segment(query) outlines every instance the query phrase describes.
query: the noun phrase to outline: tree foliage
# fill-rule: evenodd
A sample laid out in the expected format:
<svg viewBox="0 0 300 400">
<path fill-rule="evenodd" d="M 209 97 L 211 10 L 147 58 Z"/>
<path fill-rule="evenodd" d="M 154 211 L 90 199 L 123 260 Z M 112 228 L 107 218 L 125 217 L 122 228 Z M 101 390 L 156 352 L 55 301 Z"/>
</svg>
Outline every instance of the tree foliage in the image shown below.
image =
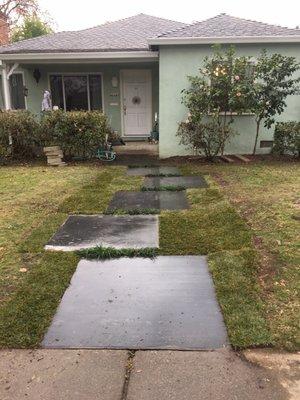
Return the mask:
<svg viewBox="0 0 300 400">
<path fill-rule="evenodd" d="M 199 75 L 188 78 L 190 87 L 182 91 L 182 102 L 188 108 L 189 114 L 187 121 L 179 124 L 178 134 L 181 138 L 181 144 L 191 145 L 205 154 L 208 158 L 212 158 L 220 151 L 222 155 L 226 143 L 234 133 L 232 125 L 233 121 L 233 115 L 248 112 L 254 114 L 256 123 L 256 131 L 253 154 L 255 154 L 257 145 L 260 127 L 262 122 L 266 128 L 270 128 L 275 122 L 275 117 L 284 111 L 287 97 L 294 94 L 299 90 L 298 85 L 300 78 L 294 75 L 300 67 L 295 58 L 278 54 L 268 55 L 265 49 L 254 62 L 252 57 L 237 56 L 233 47 L 225 51 L 215 46 L 213 55 L 204 59 L 204 65 L 199 71 Z"/>
<path fill-rule="evenodd" d="M 54 32 L 53 31 L 49 23 L 42 20 L 36 15 L 30 16 L 24 18 L 22 25 L 15 27 L 12 33 L 12 37 L 11 38 L 12 42 L 16 42 L 21 40 L 28 39 L 40 36 L 47 34 Z"/>
<path fill-rule="evenodd" d="M 255 155 L 260 128 L 262 121 L 265 128 L 270 128 L 275 122 L 275 116 L 281 114 L 284 110 L 286 106 L 286 98 L 290 95 L 295 94 L 298 90 L 299 77 L 295 77 L 295 72 L 299 69 L 300 65 L 294 57 L 286 56 L 279 54 L 268 55 L 265 49 L 258 58 L 254 70 L 253 82 L 247 87 L 247 98 L 249 99 L 250 109 L 255 116 L 256 124 L 256 133 L 253 152 Z"/>
<path fill-rule="evenodd" d="M 196 149 L 205 154 L 207 158 L 211 159 L 220 152 L 223 154 L 226 143 L 235 132 L 232 127 L 233 117 L 233 113 L 243 113 L 248 107 L 247 89 L 249 85 L 248 81 L 252 79 L 251 69 L 249 69 L 250 61 L 248 57 L 236 57 L 234 46 L 223 52 L 219 46 L 213 48 L 215 49 L 213 55 L 204 59 L 203 67 L 199 71 L 199 75 L 188 77 L 190 88 L 182 90 L 182 101 L 189 111 L 188 121 L 180 123 L 177 135 L 181 137 L 181 143 L 185 145 L 191 145 Z"/>
</svg>

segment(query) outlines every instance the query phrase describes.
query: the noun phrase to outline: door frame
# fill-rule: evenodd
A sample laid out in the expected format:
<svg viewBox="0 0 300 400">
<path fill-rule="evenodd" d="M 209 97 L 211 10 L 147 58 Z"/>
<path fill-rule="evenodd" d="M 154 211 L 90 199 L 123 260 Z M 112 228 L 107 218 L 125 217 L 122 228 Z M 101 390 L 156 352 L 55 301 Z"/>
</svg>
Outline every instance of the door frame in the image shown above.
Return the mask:
<svg viewBox="0 0 300 400">
<path fill-rule="evenodd" d="M 152 127 L 152 123 L 153 117 L 152 113 L 153 103 L 152 71 L 151 69 L 147 68 L 137 68 L 135 69 L 124 69 L 120 70 L 120 105 L 121 127 L 121 136 L 126 139 L 130 138 L 134 139 L 149 138 Z M 124 100 L 124 85 L 123 87 L 124 79 L 124 72 L 128 72 L 127 71 L 133 72 L 138 71 L 147 71 L 149 74 L 149 84 L 150 88 L 149 95 L 150 93 L 149 110 L 150 119 L 149 128 L 149 134 L 147 135 L 125 135 L 125 125 L 123 108 L 124 104 L 123 98 Z"/>
</svg>

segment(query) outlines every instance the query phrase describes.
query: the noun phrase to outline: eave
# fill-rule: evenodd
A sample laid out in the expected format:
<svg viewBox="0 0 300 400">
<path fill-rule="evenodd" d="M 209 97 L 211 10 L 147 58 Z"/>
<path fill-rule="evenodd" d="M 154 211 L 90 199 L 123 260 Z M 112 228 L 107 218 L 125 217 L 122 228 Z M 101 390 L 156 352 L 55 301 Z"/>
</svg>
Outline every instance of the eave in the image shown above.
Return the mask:
<svg viewBox="0 0 300 400">
<path fill-rule="evenodd" d="M 202 44 L 214 44 L 218 43 L 223 44 L 250 43 L 248 44 L 263 43 L 300 43 L 300 36 L 250 36 L 246 37 L 246 36 L 241 37 L 235 36 L 229 36 L 225 37 L 188 37 L 182 38 L 178 37 L 162 38 L 153 38 L 148 40 L 149 47 L 154 45 L 158 46 L 163 45 L 179 45 Z"/>
</svg>

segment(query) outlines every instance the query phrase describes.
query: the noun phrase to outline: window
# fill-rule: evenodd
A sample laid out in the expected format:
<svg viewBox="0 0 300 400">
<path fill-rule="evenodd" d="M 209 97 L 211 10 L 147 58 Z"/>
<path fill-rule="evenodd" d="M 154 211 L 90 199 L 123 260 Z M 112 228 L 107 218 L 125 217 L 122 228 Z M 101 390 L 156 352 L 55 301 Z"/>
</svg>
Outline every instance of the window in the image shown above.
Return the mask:
<svg viewBox="0 0 300 400">
<path fill-rule="evenodd" d="M 26 108 L 25 104 L 24 85 L 23 78 L 23 74 L 19 73 L 13 73 L 9 78 L 10 93 L 11 99 L 11 105 L 12 109 L 16 110 L 20 109 L 24 109 Z"/>
<path fill-rule="evenodd" d="M 102 110 L 103 105 L 102 96 L 102 78 L 100 74 L 65 74 L 50 74 L 50 88 L 52 99 L 52 105 L 68 111 L 73 110 Z"/>
</svg>

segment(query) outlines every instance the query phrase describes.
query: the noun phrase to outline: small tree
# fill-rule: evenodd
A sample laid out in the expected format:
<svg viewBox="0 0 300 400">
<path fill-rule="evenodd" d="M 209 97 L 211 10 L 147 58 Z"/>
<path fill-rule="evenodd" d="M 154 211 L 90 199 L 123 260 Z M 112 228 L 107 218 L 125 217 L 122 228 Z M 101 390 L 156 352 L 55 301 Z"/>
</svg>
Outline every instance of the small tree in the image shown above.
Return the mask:
<svg viewBox="0 0 300 400">
<path fill-rule="evenodd" d="M 36 37 L 51 33 L 53 32 L 49 22 L 44 21 L 36 15 L 25 17 L 23 22 L 21 26 L 16 26 L 12 33 L 12 41 L 15 42 L 22 40 Z"/>
<path fill-rule="evenodd" d="M 219 46 L 215 46 L 213 55 L 204 59 L 204 67 L 200 69 L 200 75 L 188 78 L 191 87 L 182 91 L 183 94 L 182 101 L 189 111 L 189 117 L 187 121 L 180 123 L 178 131 L 182 144 L 189 144 L 201 151 L 203 151 L 207 158 L 212 158 L 220 152 L 223 154 L 226 142 L 235 132 L 232 127 L 233 117 L 233 112 L 242 113 L 248 106 L 247 102 L 248 100 L 247 94 L 249 75 L 248 71 L 249 67 L 249 57 L 236 57 L 234 48 L 230 47 L 227 51 L 223 52 Z"/>
<path fill-rule="evenodd" d="M 247 89 L 247 98 L 249 99 L 250 109 L 255 115 L 256 127 L 256 133 L 253 151 L 255 155 L 262 120 L 265 128 L 269 128 L 275 123 L 275 114 L 281 114 L 286 106 L 286 100 L 287 96 L 295 94 L 298 89 L 298 85 L 300 78 L 293 77 L 294 73 L 299 69 L 299 65 L 294 57 L 290 57 L 279 54 L 267 55 L 265 49 L 259 57 L 256 65 L 254 69 L 254 79 Z"/>
</svg>

